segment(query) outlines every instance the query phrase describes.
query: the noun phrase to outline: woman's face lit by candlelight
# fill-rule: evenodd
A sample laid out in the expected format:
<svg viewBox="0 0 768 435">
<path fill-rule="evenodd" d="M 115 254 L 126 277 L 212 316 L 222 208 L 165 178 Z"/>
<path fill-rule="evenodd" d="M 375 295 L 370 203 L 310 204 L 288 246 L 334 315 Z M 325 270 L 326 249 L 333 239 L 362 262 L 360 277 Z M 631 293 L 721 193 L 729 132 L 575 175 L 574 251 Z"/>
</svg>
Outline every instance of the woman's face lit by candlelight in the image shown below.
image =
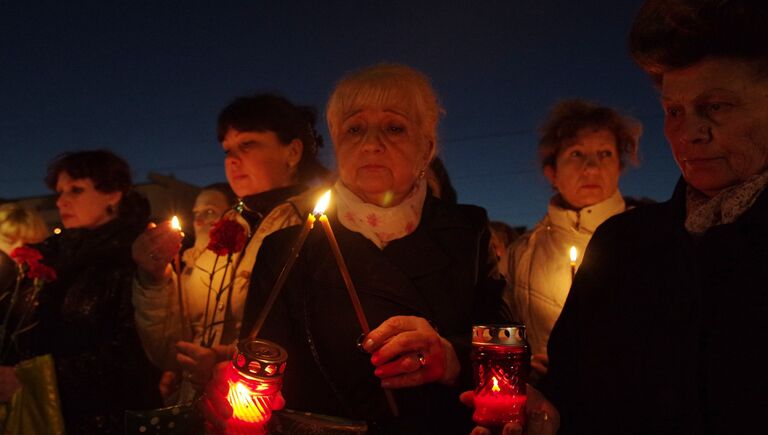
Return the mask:
<svg viewBox="0 0 768 435">
<path fill-rule="evenodd" d="M 768 79 L 761 76 L 756 66 L 742 61 L 711 57 L 689 67 L 664 73 L 662 81 L 661 98 L 665 111 L 665 134 L 671 146 L 675 160 L 688 184 L 709 196 L 713 196 L 723 189 L 736 185 L 768 168 Z"/>
<path fill-rule="evenodd" d="M 413 188 L 419 175 L 425 171 L 434 152 L 434 144 L 426 138 L 405 108 L 388 106 L 382 107 L 365 106 L 355 108 L 344 116 L 334 138 L 334 143 L 340 178 L 344 185 L 366 202 L 385 207 L 399 205 Z"/>
<path fill-rule="evenodd" d="M 100 226 L 110 221 L 116 216 L 118 204 L 122 196 L 122 192 L 102 192 L 96 189 L 93 182 L 90 178 L 73 179 L 67 172 L 62 172 L 58 175 L 56 190 L 58 197 L 56 202 L 62 224 L 66 228 L 81 228 L 92 229 Z"/>
<path fill-rule="evenodd" d="M 545 175 L 561 196 L 570 206 L 579 209 L 593 205 L 607 199 L 617 191 L 620 172 L 620 161 L 615 136 L 610 130 L 585 128 L 577 133 L 572 143 L 565 146 L 558 152 L 554 166 L 547 166 L 543 169 Z"/>
<path fill-rule="evenodd" d="M 230 127 L 221 143 L 226 155 L 225 164 L 225 170 L 228 181 L 233 190 L 238 197 L 243 197 L 268 191 L 273 189 L 290 185 L 295 182 L 297 167 L 302 155 L 303 147 L 302 142 L 296 139 L 287 144 L 282 144 L 274 131 L 239 131 Z"/>
</svg>

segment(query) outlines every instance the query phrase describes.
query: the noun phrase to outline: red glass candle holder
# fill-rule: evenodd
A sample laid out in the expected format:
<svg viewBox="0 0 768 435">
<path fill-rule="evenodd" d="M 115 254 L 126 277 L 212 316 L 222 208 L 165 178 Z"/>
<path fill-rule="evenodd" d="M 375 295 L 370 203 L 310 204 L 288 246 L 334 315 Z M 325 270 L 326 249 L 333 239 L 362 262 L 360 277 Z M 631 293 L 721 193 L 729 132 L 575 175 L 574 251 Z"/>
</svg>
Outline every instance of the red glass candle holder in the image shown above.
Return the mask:
<svg viewBox="0 0 768 435">
<path fill-rule="evenodd" d="M 479 425 L 489 427 L 498 427 L 510 422 L 525 424 L 526 385 L 530 368 L 530 350 L 525 338 L 525 329 L 524 325 L 481 325 L 473 326 L 472 347 L 472 356 L 475 385 L 475 410 L 472 419 Z"/>
<path fill-rule="evenodd" d="M 239 433 L 258 434 L 267 434 L 266 426 L 272 415 L 272 404 L 282 385 L 282 377 L 286 366 L 287 352 L 280 346 L 265 340 L 256 339 L 239 342 L 236 346 L 236 351 L 227 378 L 229 389 L 227 397 L 229 403 L 233 409 L 233 413 L 229 428 Z"/>
</svg>

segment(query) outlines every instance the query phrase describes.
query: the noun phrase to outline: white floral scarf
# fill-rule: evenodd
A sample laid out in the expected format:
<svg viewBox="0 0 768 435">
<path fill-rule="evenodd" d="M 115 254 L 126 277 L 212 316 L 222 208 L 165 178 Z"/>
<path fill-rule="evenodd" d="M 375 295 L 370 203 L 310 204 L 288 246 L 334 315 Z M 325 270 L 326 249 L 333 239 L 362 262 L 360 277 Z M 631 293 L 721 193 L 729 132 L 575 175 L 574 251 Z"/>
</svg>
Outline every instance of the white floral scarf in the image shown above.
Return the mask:
<svg viewBox="0 0 768 435">
<path fill-rule="evenodd" d="M 424 178 L 420 178 L 413 189 L 401 203 L 392 207 L 382 207 L 372 204 L 366 203 L 342 184 L 340 180 L 336 182 L 333 188 L 335 193 L 338 219 L 345 228 L 361 234 L 382 249 L 391 241 L 404 237 L 413 232 L 419 224 L 427 191 L 427 185 Z"/>
<path fill-rule="evenodd" d="M 759 195 L 768 185 L 768 170 L 760 174 L 754 175 L 741 184 L 726 189 L 710 198 L 689 185 L 686 194 L 686 205 L 687 215 L 685 225 L 687 231 L 692 234 L 700 234 L 705 232 L 711 227 L 722 224 L 728 224 L 733 222 L 752 206 Z"/>
</svg>

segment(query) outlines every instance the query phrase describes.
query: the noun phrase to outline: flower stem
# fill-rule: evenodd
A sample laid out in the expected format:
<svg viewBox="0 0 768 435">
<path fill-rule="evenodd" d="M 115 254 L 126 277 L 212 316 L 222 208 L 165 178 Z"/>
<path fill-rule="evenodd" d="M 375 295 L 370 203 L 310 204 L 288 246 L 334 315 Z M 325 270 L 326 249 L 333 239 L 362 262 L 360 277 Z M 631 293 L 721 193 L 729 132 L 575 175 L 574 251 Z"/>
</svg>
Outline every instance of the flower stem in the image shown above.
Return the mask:
<svg viewBox="0 0 768 435">
<path fill-rule="evenodd" d="M 7 327 L 13 310 L 17 302 L 22 280 L 24 277 L 24 270 L 22 264 L 17 264 L 17 277 L 14 289 L 2 323 L 0 326 L 0 363 L 5 362 L 5 343 L 7 332 Z"/>
<path fill-rule="evenodd" d="M 224 283 L 226 279 L 228 270 L 231 263 L 232 258 L 232 254 L 230 253 L 227 258 L 227 260 L 221 279 L 218 291 L 217 291 L 215 304 L 214 309 L 212 314 L 211 323 L 208 327 L 209 329 L 208 334 L 208 338 L 207 343 L 204 347 L 211 347 L 214 339 L 214 334 L 213 325 L 215 324 L 216 314 L 222 296 L 224 292 Z"/>
<path fill-rule="evenodd" d="M 208 313 L 209 309 L 211 292 L 212 292 L 213 280 L 216 269 L 217 264 L 220 257 L 217 255 L 214 261 L 213 265 L 209 274 L 209 279 L 208 290 L 206 298 L 206 303 L 204 312 L 203 325 L 201 340 L 200 344 L 203 346 L 205 345 L 205 337 L 208 325 Z"/>
</svg>

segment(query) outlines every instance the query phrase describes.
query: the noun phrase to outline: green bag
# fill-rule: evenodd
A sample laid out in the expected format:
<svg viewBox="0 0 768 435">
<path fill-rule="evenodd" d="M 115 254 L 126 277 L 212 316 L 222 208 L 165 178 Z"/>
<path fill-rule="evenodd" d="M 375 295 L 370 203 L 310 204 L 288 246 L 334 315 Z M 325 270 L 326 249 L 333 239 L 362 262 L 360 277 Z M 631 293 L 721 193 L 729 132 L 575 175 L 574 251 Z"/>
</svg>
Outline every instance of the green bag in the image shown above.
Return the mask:
<svg viewBox="0 0 768 435">
<path fill-rule="evenodd" d="M 53 359 L 51 355 L 44 355 L 20 362 L 16 367 L 16 375 L 22 386 L 14 395 L 9 402 L 0 407 L 0 434 L 7 435 L 63 435 L 65 431 L 64 421 L 61 412 L 61 408 Z"/>
</svg>

